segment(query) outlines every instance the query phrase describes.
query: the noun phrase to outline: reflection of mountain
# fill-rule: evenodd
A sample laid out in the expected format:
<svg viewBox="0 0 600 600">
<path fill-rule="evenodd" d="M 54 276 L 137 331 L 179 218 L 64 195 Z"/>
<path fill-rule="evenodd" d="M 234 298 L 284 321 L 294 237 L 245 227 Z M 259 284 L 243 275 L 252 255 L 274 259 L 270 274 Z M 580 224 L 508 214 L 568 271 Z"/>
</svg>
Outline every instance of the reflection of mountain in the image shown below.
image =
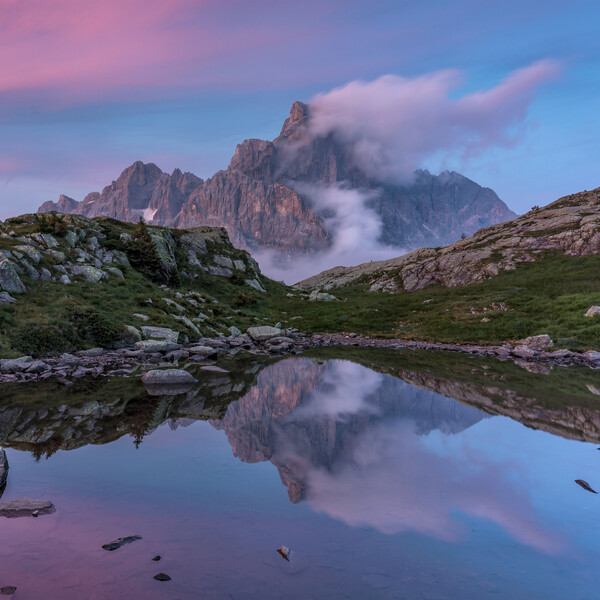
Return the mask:
<svg viewBox="0 0 600 600">
<path fill-rule="evenodd" d="M 293 358 L 268 367 L 259 374 L 256 385 L 244 398 L 230 405 L 224 419 L 211 422 L 216 428 L 225 430 L 235 456 L 246 462 L 272 461 L 278 468 L 291 500 L 297 502 L 303 499 L 305 492 L 305 469 L 312 465 L 331 469 L 339 456 L 351 448 L 359 434 L 376 423 L 399 419 L 410 424 L 411 430 L 418 434 L 425 434 L 435 429 L 449 434 L 461 431 L 486 417 L 485 413 L 434 393 L 411 386 L 401 380 L 379 374 L 349 362 L 335 361 L 319 363 L 303 358 Z"/>
</svg>

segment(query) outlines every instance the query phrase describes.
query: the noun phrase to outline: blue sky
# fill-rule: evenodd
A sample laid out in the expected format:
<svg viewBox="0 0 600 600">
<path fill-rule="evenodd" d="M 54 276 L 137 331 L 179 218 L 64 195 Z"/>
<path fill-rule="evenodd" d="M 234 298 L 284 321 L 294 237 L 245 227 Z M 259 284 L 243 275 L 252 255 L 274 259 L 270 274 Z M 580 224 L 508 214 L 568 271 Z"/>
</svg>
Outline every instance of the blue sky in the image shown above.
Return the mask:
<svg viewBox="0 0 600 600">
<path fill-rule="evenodd" d="M 558 66 L 555 74 L 530 86 L 513 119 L 504 124 L 513 141 L 509 144 L 492 137 L 466 158 L 462 148 L 445 145 L 442 161 L 430 144 L 414 166 L 455 169 L 495 191 L 518 213 L 566 194 L 600 186 L 595 157 L 600 153 L 600 77 L 599 4 L 592 2 L 387 1 L 308 0 L 304 2 L 223 0 L 108 0 L 97 6 L 72 0 L 2 0 L 0 8 L 0 218 L 29 211 L 63 193 L 80 200 L 89 191 L 100 190 L 135 160 L 156 162 L 164 171 L 189 170 L 204 178 L 227 166 L 237 144 L 247 137 L 275 138 L 293 100 L 306 100 L 357 80 L 370 82 L 388 74 L 410 79 L 449 69 L 456 71 L 461 82 L 448 92 L 454 100 L 481 90 L 490 90 L 518 70 L 548 59 Z"/>
</svg>

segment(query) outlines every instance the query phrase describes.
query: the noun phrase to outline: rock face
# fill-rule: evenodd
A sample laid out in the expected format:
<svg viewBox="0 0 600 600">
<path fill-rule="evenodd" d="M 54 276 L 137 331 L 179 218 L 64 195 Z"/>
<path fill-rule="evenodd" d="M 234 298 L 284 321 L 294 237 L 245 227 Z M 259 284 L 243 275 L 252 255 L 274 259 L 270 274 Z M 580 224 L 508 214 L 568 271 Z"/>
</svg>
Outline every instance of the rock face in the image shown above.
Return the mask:
<svg viewBox="0 0 600 600">
<path fill-rule="evenodd" d="M 236 247 L 248 249 L 266 247 L 288 252 L 311 252 L 327 248 L 333 239 L 327 221 L 328 214 L 320 212 L 314 205 L 307 190 L 339 185 L 365 192 L 369 199 L 367 205 L 382 218 L 381 242 L 404 247 L 435 246 L 457 240 L 462 233 L 471 234 L 481 227 L 507 220 L 515 216 L 491 189 L 482 187 L 458 173 L 445 172 L 437 176 L 425 171 L 416 171 L 412 181 L 401 185 L 369 178 L 354 161 L 346 145 L 332 134 L 315 137 L 310 131 L 310 106 L 295 101 L 279 135 L 274 141 L 249 139 L 238 145 L 228 168 L 204 181 L 192 174 L 175 170 L 170 176 L 153 164 L 134 163 L 100 193 L 92 192 L 79 203 L 63 195 L 57 202 L 45 202 L 38 212 L 57 211 L 92 216 L 103 215 L 126 221 L 136 221 L 142 216 L 148 223 L 184 228 L 208 225 L 225 227 Z"/>
<path fill-rule="evenodd" d="M 495 276 L 501 271 L 515 269 L 518 263 L 534 261 L 546 252 L 559 252 L 573 256 L 600 254 L 600 188 L 563 197 L 543 208 L 536 208 L 522 216 L 508 222 L 481 229 L 471 237 L 440 248 L 423 248 L 394 259 L 366 263 L 353 267 L 336 267 L 298 283 L 297 287 L 307 290 L 328 290 L 345 286 L 366 275 L 369 291 L 384 291 L 394 293 L 402 290 L 413 291 L 436 283 L 448 287 L 462 286 L 483 281 Z"/>
</svg>

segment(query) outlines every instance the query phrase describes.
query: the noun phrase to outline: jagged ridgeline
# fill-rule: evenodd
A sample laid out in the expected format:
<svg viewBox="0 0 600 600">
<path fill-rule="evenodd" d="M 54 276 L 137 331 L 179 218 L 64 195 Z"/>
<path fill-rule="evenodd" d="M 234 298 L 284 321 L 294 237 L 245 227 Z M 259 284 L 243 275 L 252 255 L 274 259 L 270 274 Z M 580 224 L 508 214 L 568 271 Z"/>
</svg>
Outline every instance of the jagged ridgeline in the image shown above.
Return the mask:
<svg viewBox="0 0 600 600">
<path fill-rule="evenodd" d="M 29 214 L 0 222 L 0 352 L 4 355 L 15 353 L 36 355 L 98 346 L 115 347 L 130 345 L 138 334 L 137 328 L 146 321 L 178 331 L 182 340 L 191 340 L 220 333 L 230 334 L 228 327 L 254 325 L 268 288 L 273 292 L 279 286 L 261 275 L 258 265 L 248 253 L 233 247 L 224 229 L 208 227 L 179 230 L 148 226 L 142 221 L 136 224 L 124 223 L 105 217 L 91 219 L 83 216 L 50 213 L 41 215 Z"/>
</svg>

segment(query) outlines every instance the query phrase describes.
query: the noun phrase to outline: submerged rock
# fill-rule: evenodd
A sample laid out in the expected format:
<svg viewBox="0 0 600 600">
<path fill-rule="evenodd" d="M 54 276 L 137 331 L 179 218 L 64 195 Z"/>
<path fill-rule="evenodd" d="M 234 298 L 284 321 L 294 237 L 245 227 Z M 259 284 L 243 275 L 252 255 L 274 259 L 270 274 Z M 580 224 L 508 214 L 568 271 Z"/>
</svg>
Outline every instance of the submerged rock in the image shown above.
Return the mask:
<svg viewBox="0 0 600 600">
<path fill-rule="evenodd" d="M 0 449 L 0 489 L 3 488 L 6 483 L 9 467 L 8 462 L 5 451 L 2 449 Z"/>
<path fill-rule="evenodd" d="M 587 491 L 595 494 L 599 493 L 595 491 L 585 480 L 578 479 L 573 481 Z"/>
<path fill-rule="evenodd" d="M 184 384 L 196 383 L 197 380 L 188 372 L 182 369 L 158 369 L 149 371 L 143 375 L 142 382 L 147 385 L 161 385 Z"/>
<path fill-rule="evenodd" d="M 102 546 L 102 548 L 108 551 L 113 551 L 125 545 L 133 542 L 142 539 L 142 537 L 138 535 L 123 537 Z"/>
<path fill-rule="evenodd" d="M 13 595 L 17 589 L 17 587 L 15 586 L 2 586 L 4 587 L 0 587 L 0 595 Z"/>
<path fill-rule="evenodd" d="M 164 573 L 158 573 L 158 574 L 154 576 L 154 579 L 158 581 L 170 581 L 171 579 L 172 578 L 168 575 Z"/>
<path fill-rule="evenodd" d="M 291 550 L 287 547 L 283 545 L 279 547 L 278 546 L 277 551 L 285 560 L 289 562 L 290 560 Z"/>
<path fill-rule="evenodd" d="M 28 516 L 33 516 L 33 512 L 38 512 L 36 516 L 41 515 L 50 514 L 56 511 L 54 506 L 50 501 L 44 500 L 37 500 L 26 497 L 22 497 L 14 500 L 0 503 L 0 515 L 9 518 L 14 518 Z"/>
</svg>

